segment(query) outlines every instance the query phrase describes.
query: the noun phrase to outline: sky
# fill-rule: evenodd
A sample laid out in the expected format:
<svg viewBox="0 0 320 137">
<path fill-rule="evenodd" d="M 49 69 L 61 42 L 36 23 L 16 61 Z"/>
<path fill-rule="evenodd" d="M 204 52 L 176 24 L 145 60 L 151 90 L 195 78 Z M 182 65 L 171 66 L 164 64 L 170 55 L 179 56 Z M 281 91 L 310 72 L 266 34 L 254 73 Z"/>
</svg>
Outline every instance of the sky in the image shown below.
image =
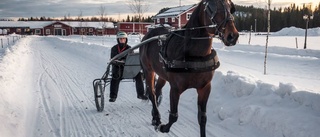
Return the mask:
<svg viewBox="0 0 320 137">
<path fill-rule="evenodd" d="M 82 16 L 97 16 L 99 7 L 102 6 L 106 8 L 107 15 L 116 19 L 121 19 L 125 18 L 132 13 L 129 8 L 126 4 L 129 0 L 1 0 L 0 7 L 0 18 L 18 18 L 23 17 L 27 18 L 32 16 L 33 17 L 41 17 L 43 16 L 53 18 L 57 18 L 66 16 L 75 17 L 79 16 L 82 12 Z M 149 10 L 145 14 L 146 16 L 150 16 L 154 15 L 159 12 L 162 8 L 169 7 L 179 6 L 181 1 L 177 0 L 153 0 L 148 2 Z M 301 0 L 272 0 L 272 5 L 276 7 L 283 6 L 287 6 L 294 2 L 298 4 L 304 3 L 308 3 L 312 2 L 318 4 L 320 0 L 304 0 L 302 3 Z M 234 4 L 245 5 L 253 5 L 257 7 L 265 8 L 267 4 L 267 0 L 233 0 Z M 199 0 L 182 0 L 181 5 L 185 5 L 194 4 L 199 2 Z"/>
<path fill-rule="evenodd" d="M 136 98 L 135 85 L 133 81 L 128 79 L 124 82 L 121 82 L 117 100 L 113 103 L 109 103 L 109 86 L 106 87 L 105 96 L 105 104 L 103 112 L 97 112 L 95 105 L 92 81 L 97 78 L 101 78 L 106 69 L 107 62 L 110 58 L 110 49 L 116 42 L 115 36 L 28 36 L 17 40 L 18 35 L 0 36 L 6 42 L 8 38 L 10 43 L 0 48 L 0 132 L 2 137 L 116 137 L 193 137 L 199 136 L 199 127 L 197 119 L 197 92 L 193 89 L 189 89 L 180 95 L 179 108 L 179 119 L 173 124 L 169 133 L 156 132 L 151 124 L 151 111 L 152 107 L 150 102 L 144 102 Z M 208 137 L 319 137 L 320 133 L 320 49 L 319 45 L 320 33 L 320 28 L 309 29 L 308 49 L 303 49 L 304 37 L 303 29 L 291 27 L 272 34 L 269 38 L 267 65 L 267 74 L 263 75 L 263 68 L 266 35 L 252 35 L 250 45 L 248 41 L 250 36 L 247 32 L 239 36 L 239 41 L 235 46 L 229 47 L 224 46 L 220 40 L 214 38 L 212 47 L 217 51 L 221 65 L 216 71 L 212 81 L 211 92 L 207 106 L 207 122 L 206 131 Z M 168 122 L 170 105 L 169 98 L 169 83 L 163 87 L 163 98 L 159 109 L 163 124 Z M 139 35 L 128 35 L 128 44 L 133 46 L 139 43 Z M 298 48 L 295 47 L 297 39 Z M 13 38 L 17 41 L 12 42 Z"/>
</svg>

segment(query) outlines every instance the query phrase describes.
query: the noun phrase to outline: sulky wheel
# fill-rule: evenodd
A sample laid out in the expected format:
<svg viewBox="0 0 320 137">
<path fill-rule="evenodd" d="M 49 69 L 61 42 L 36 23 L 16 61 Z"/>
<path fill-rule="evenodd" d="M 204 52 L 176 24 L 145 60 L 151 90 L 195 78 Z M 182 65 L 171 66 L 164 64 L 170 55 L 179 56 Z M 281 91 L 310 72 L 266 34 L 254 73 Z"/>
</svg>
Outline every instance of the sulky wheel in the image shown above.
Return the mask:
<svg viewBox="0 0 320 137">
<path fill-rule="evenodd" d="M 96 81 L 94 84 L 94 92 L 95 102 L 97 110 L 98 111 L 100 112 L 103 111 L 104 107 L 104 89 L 105 91 L 104 85 L 102 81 L 103 80 L 98 80 L 100 81 Z"/>
</svg>

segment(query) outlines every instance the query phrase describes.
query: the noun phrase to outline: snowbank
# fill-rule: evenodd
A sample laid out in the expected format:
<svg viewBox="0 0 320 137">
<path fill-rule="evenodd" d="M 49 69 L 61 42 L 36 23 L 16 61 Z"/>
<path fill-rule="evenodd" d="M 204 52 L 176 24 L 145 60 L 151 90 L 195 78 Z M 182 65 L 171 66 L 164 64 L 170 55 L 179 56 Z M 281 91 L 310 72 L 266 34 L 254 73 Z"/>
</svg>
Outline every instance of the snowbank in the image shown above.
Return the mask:
<svg viewBox="0 0 320 137">
<path fill-rule="evenodd" d="M 305 136 L 316 137 L 320 134 L 319 130 L 314 129 L 319 126 L 320 118 L 319 120 L 320 108 L 320 94 L 311 93 L 307 91 L 298 91 L 292 84 L 280 83 L 277 85 L 268 84 L 261 81 L 246 77 L 231 71 L 226 74 L 219 72 L 216 73 L 212 83 L 213 91 L 209 104 L 213 104 L 214 113 L 218 116 L 219 120 L 215 121 L 231 131 L 241 132 L 241 129 L 251 127 L 257 128 L 258 131 L 263 133 L 267 136 L 280 137 L 278 136 L 293 137 L 300 137 Z M 243 136 L 252 136 L 250 132 Z M 264 136 L 263 134 L 258 136 Z"/>
<path fill-rule="evenodd" d="M 284 28 L 279 31 L 272 34 L 274 36 L 305 36 L 305 29 L 293 27 L 286 27 L 288 28 Z M 320 36 L 320 27 L 316 28 L 309 28 L 307 34 L 309 36 Z"/>
</svg>

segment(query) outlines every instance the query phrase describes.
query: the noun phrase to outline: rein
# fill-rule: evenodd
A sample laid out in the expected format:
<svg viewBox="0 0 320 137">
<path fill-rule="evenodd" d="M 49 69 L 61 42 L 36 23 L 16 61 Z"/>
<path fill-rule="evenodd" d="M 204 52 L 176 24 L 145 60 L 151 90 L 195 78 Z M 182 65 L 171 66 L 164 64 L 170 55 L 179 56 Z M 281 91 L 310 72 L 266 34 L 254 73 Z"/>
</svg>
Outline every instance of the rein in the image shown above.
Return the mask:
<svg viewBox="0 0 320 137">
<path fill-rule="evenodd" d="M 185 28 L 178 30 L 172 31 L 168 34 L 170 38 L 164 41 L 160 39 L 158 43 L 160 45 L 161 49 L 159 54 L 160 58 L 160 59 L 164 64 L 166 70 L 170 72 L 204 72 L 211 71 L 217 69 L 220 65 L 216 52 L 213 48 L 211 51 L 211 54 L 204 56 L 199 57 L 195 56 L 185 56 L 183 60 L 168 60 L 167 57 L 167 52 L 168 40 L 169 42 L 172 36 L 170 35 L 174 35 L 179 37 L 183 39 L 200 40 L 210 39 L 214 38 L 223 39 L 223 32 L 228 21 L 233 21 L 234 19 L 230 12 L 227 8 L 227 5 L 221 0 L 219 0 L 213 4 L 212 5 L 211 1 L 207 1 L 203 2 L 204 8 L 203 12 L 207 15 L 210 20 L 211 24 L 209 25 L 206 24 L 206 20 L 204 18 L 204 26 L 197 27 Z M 212 36 L 201 37 L 197 37 L 191 36 L 191 37 L 180 35 L 182 34 L 180 34 L 176 32 L 201 29 L 205 29 L 207 28 L 215 28 L 215 34 Z M 225 17 L 221 22 L 217 22 L 215 19 L 217 12 L 218 11 L 223 11 Z M 222 4 L 223 10 L 219 10 L 217 6 L 218 4 Z M 185 51 L 185 46 L 184 49 Z"/>
<path fill-rule="evenodd" d="M 201 37 L 191 37 L 188 39 L 196 40 L 209 39 L 216 38 L 220 39 L 220 36 L 219 36 L 213 35 L 215 36 Z M 175 30 L 177 31 L 173 31 L 169 32 L 175 35 L 184 39 L 186 39 L 186 36 L 183 36 L 174 32 L 179 31 L 183 31 L 181 30 Z M 189 29 L 185 29 L 183 30 L 187 30 Z M 194 30 L 193 28 L 192 30 Z"/>
</svg>

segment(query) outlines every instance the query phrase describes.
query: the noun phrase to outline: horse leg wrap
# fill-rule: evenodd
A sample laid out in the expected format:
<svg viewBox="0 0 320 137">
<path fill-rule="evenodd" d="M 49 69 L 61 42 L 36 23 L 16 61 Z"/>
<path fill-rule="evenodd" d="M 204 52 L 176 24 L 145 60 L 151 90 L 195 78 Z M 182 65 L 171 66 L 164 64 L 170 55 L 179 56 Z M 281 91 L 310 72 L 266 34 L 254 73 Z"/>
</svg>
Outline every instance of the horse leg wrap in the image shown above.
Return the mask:
<svg viewBox="0 0 320 137">
<path fill-rule="evenodd" d="M 178 118 L 178 113 L 170 113 L 169 118 L 169 122 L 172 123 L 176 122 Z"/>
<path fill-rule="evenodd" d="M 206 125 L 207 117 L 206 112 L 198 111 L 198 121 L 200 126 L 205 126 Z"/>
</svg>

